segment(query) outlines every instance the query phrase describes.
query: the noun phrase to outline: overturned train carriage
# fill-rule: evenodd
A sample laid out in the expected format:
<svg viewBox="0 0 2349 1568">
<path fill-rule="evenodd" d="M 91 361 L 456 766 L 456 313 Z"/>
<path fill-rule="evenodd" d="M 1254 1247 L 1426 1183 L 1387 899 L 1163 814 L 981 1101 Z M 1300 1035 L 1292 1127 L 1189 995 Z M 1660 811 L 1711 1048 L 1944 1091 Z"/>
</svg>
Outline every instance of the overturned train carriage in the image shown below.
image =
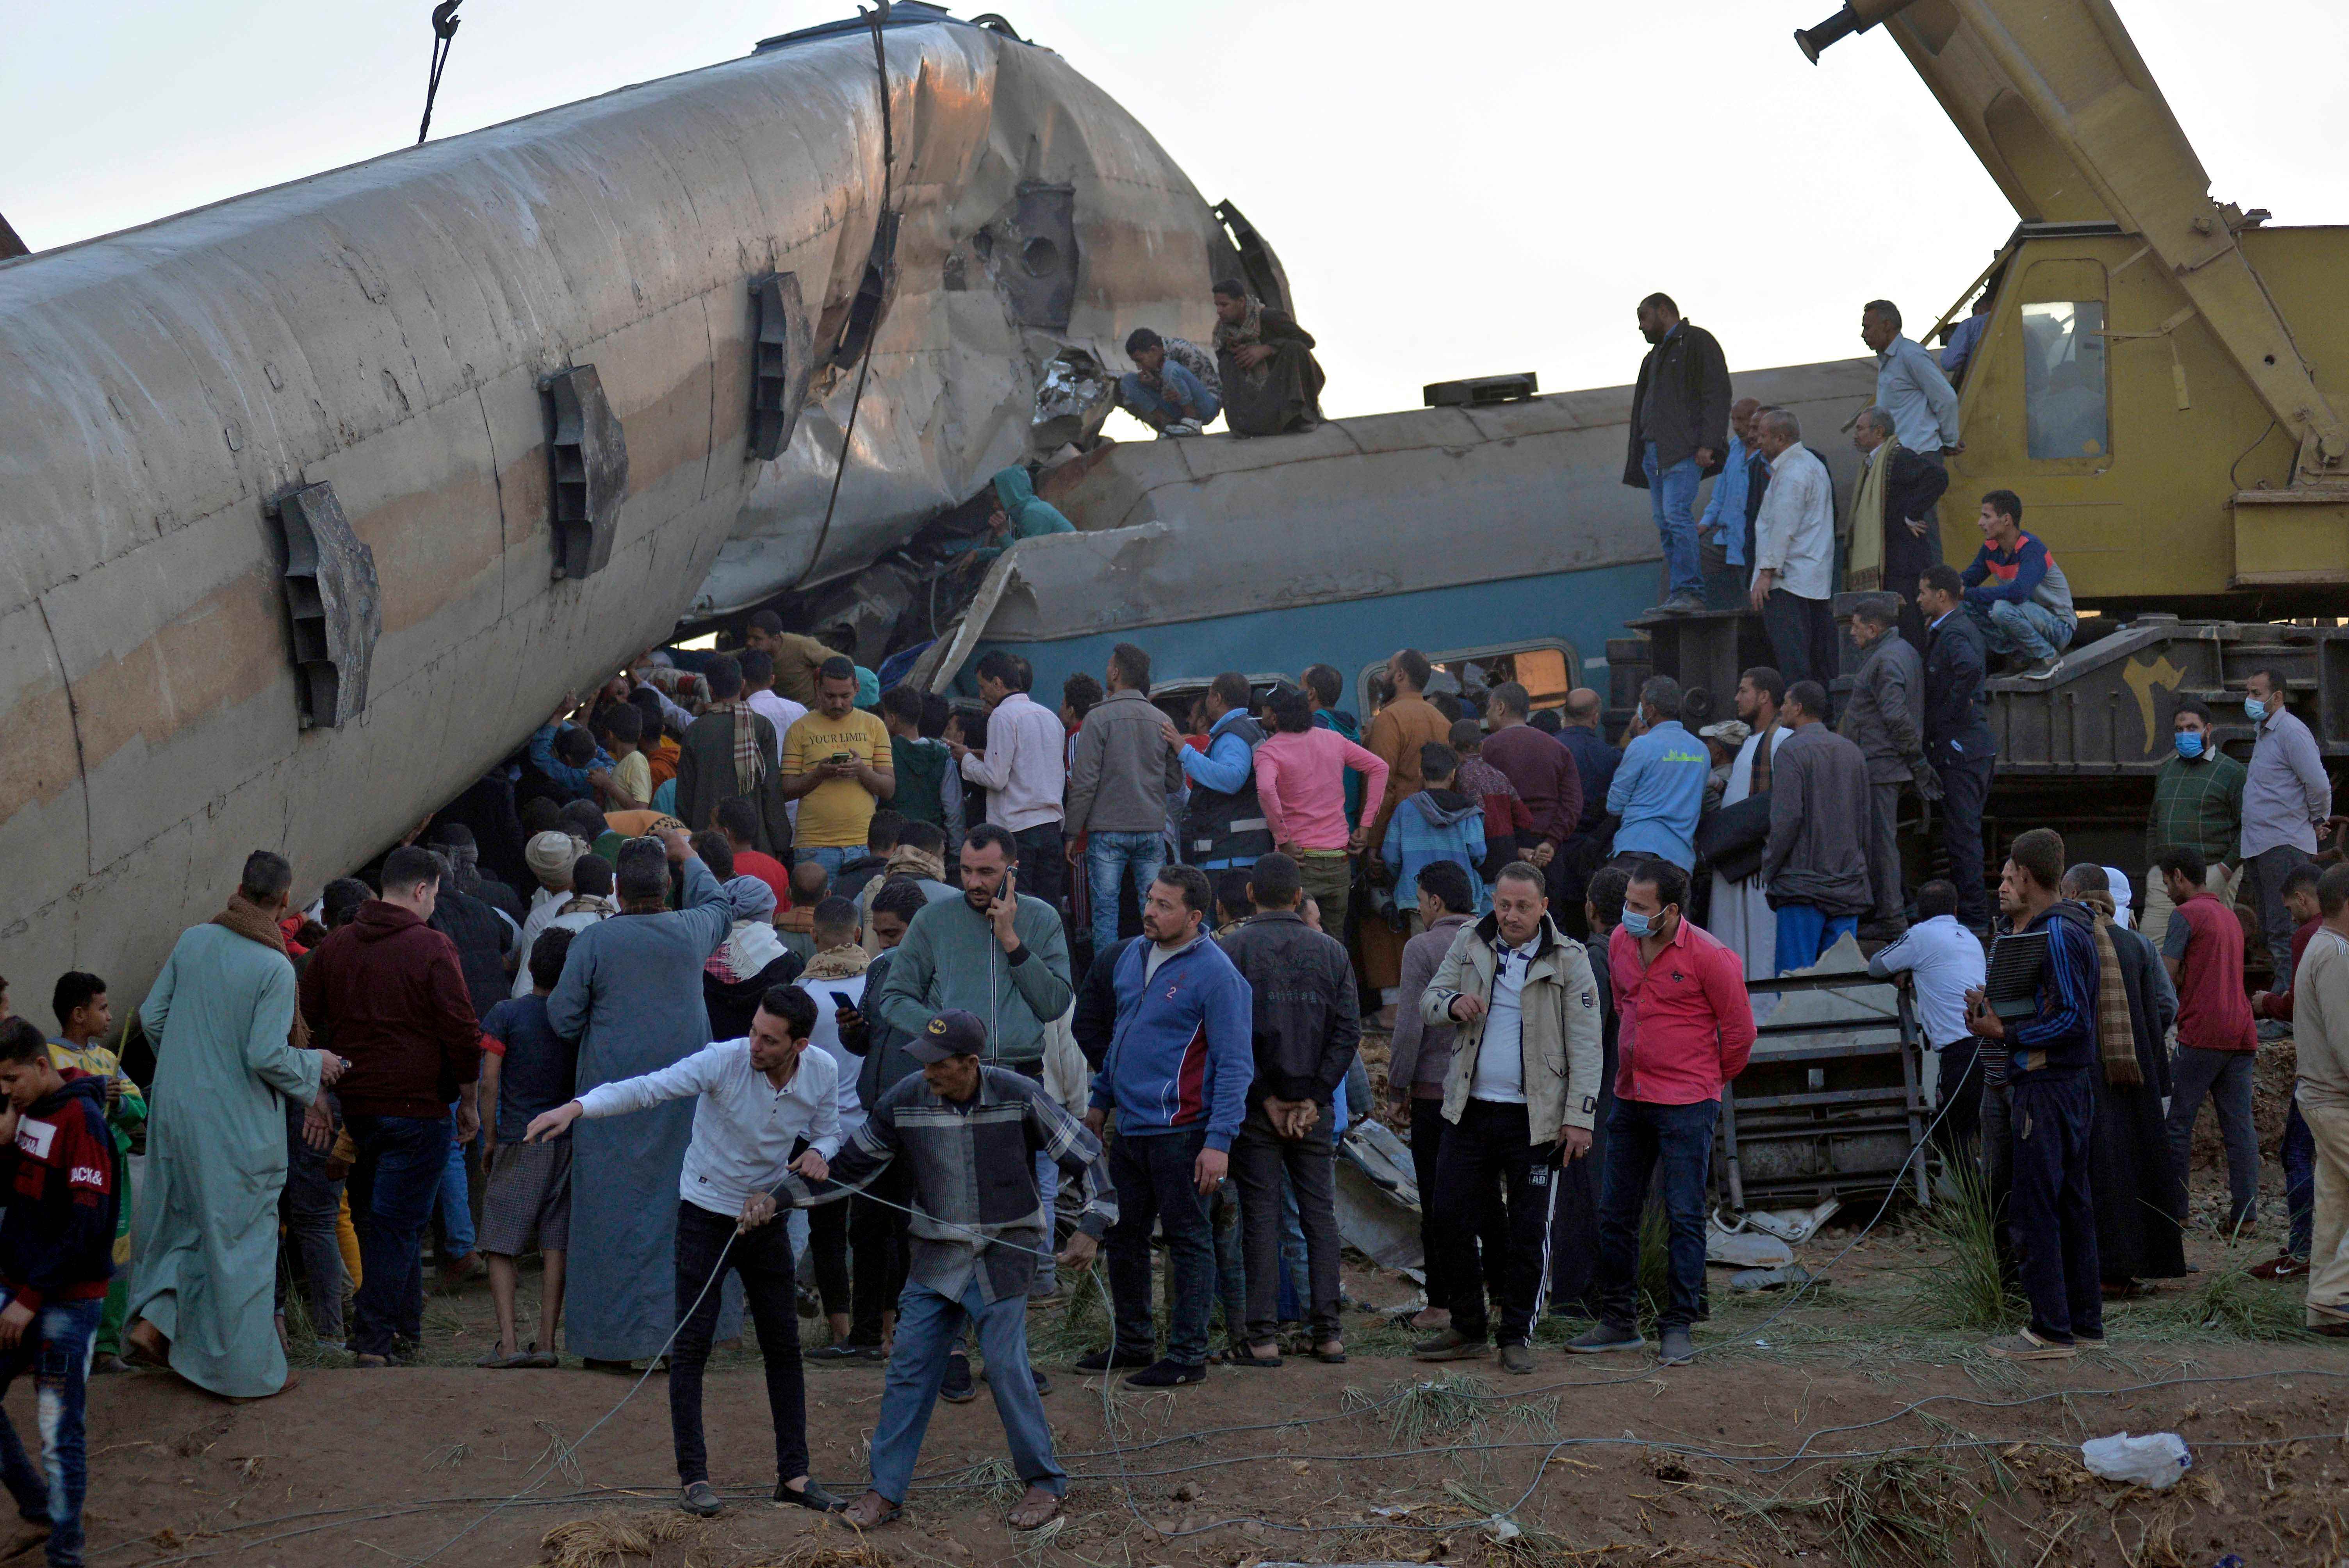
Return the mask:
<svg viewBox="0 0 2349 1568">
<path fill-rule="evenodd" d="M 922 24 L 885 29 L 885 96 L 873 35 L 859 28 L 774 41 L 752 56 L 0 265 L 0 973 L 26 980 L 89 967 L 136 996 L 181 925 L 212 914 L 253 847 L 287 853 L 303 893 L 368 859 L 517 746 L 568 693 L 666 635 L 689 608 L 721 611 L 854 570 L 1028 450 L 1038 377 L 1066 346 L 1112 353 L 1135 325 L 1205 335 L 1209 280 L 1238 261 L 1211 208 L 1142 127 L 1048 50 L 900 5 Z"/>
</svg>

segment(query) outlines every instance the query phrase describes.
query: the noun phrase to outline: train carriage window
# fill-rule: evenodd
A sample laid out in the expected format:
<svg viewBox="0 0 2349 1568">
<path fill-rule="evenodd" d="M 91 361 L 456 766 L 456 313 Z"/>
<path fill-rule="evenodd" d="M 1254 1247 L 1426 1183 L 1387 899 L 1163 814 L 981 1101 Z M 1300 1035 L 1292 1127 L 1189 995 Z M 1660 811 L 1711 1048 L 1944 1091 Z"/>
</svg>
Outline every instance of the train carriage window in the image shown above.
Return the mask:
<svg viewBox="0 0 2349 1568">
<path fill-rule="evenodd" d="M 2107 455 L 2110 443 L 2106 366 L 2105 303 L 2098 300 L 2024 303 L 2021 307 L 2028 451 L 2033 459 L 2095 459 Z"/>
<path fill-rule="evenodd" d="M 1436 673 L 1431 683 L 1433 688 L 1455 694 L 1469 688 L 1485 689 L 1513 680 L 1526 686 L 1533 709 L 1562 707 L 1583 665 L 1572 644 L 1557 638 L 1453 651 L 1425 650 Z M 1376 697 L 1387 665 L 1384 659 L 1362 670 L 1356 682 L 1365 722 L 1380 705 Z M 1481 707 L 1470 716 L 1482 717 Z"/>
</svg>

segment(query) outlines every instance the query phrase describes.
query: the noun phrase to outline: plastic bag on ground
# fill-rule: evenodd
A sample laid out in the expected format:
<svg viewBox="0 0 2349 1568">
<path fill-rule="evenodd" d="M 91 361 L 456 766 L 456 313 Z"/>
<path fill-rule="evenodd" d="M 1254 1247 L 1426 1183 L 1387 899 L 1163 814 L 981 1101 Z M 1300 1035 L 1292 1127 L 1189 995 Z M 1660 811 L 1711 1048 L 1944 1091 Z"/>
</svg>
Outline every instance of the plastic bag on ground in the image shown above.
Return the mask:
<svg viewBox="0 0 2349 1568">
<path fill-rule="evenodd" d="M 2084 1465 L 2099 1478 L 2134 1482 L 2156 1491 L 2165 1489 L 2178 1481 L 2192 1463 L 2191 1454 L 2180 1436 L 2167 1432 L 2137 1436 L 2125 1432 L 2088 1440 L 2080 1445 Z"/>
</svg>

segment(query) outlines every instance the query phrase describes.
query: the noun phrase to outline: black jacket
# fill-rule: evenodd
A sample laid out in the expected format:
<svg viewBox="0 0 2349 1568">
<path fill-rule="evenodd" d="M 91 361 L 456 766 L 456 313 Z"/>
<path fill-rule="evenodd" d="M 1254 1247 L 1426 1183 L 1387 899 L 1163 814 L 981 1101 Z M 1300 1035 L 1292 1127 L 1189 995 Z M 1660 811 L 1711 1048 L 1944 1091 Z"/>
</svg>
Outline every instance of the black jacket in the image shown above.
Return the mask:
<svg viewBox="0 0 2349 1568">
<path fill-rule="evenodd" d="M 1266 1097 L 1329 1103 L 1354 1058 L 1361 1037 L 1358 988 L 1344 946 L 1327 935 L 1312 930 L 1297 913 L 1284 912 L 1255 913 L 1223 939 L 1224 951 L 1250 985 L 1256 1076 L 1247 1094 L 1251 1110 Z"/>
<path fill-rule="evenodd" d="M 1143 938 L 1134 937 L 1115 942 L 1096 954 L 1075 995 L 1071 1032 L 1090 1068 L 1097 1073 L 1103 1064 L 1116 1028 L 1118 1004 L 1115 989 L 1115 968 L 1127 945 Z"/>
<path fill-rule="evenodd" d="M 1924 669 L 1924 707 L 1922 726 L 1927 758 L 1939 768 L 1958 759 L 1993 757 L 1994 746 L 1983 712 L 1982 689 L 1986 669 L 1986 650 L 1981 633 L 1962 603 L 1929 633 Z"/>
<path fill-rule="evenodd" d="M 1938 525 L 1929 527 L 1924 538 L 1917 538 L 1905 524 L 1909 519 L 1928 519 L 1950 483 L 1945 469 L 1905 448 L 1896 448 L 1886 478 L 1883 556 L 1886 588 L 1913 602 L 1923 567 L 1942 561 Z"/>
<path fill-rule="evenodd" d="M 490 904 L 445 881 L 440 884 L 430 927 L 449 937 L 454 944 L 476 1016 L 485 1016 L 490 1008 L 508 997 L 512 981 L 504 961 L 516 937 Z"/>
<path fill-rule="evenodd" d="M 1731 389 L 1723 352 L 1712 334 L 1683 319 L 1671 335 L 1651 349 L 1640 366 L 1629 423 L 1629 449 L 1624 483 L 1647 489 L 1643 462 L 1645 442 L 1656 441 L 1660 464 L 1666 469 L 1702 449 L 1710 449 L 1714 461 L 1705 471 L 1716 473 L 1727 452 Z M 1653 418 L 1649 418 L 1651 384 L 1655 394 Z"/>
</svg>

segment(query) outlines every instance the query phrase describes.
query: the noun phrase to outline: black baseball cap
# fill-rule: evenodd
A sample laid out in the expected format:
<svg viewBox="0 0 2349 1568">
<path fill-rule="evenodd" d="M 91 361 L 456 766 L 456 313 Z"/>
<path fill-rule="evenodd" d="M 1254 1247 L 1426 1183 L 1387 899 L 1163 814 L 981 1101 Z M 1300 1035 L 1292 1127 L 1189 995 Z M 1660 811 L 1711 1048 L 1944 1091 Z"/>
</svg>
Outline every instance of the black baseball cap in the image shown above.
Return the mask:
<svg viewBox="0 0 2349 1568">
<path fill-rule="evenodd" d="M 904 1047 L 907 1055 L 923 1065 L 937 1063 L 956 1055 L 981 1055 L 988 1042 L 984 1025 L 975 1015 L 966 1010 L 951 1009 L 934 1016 L 921 1033 Z"/>
</svg>

